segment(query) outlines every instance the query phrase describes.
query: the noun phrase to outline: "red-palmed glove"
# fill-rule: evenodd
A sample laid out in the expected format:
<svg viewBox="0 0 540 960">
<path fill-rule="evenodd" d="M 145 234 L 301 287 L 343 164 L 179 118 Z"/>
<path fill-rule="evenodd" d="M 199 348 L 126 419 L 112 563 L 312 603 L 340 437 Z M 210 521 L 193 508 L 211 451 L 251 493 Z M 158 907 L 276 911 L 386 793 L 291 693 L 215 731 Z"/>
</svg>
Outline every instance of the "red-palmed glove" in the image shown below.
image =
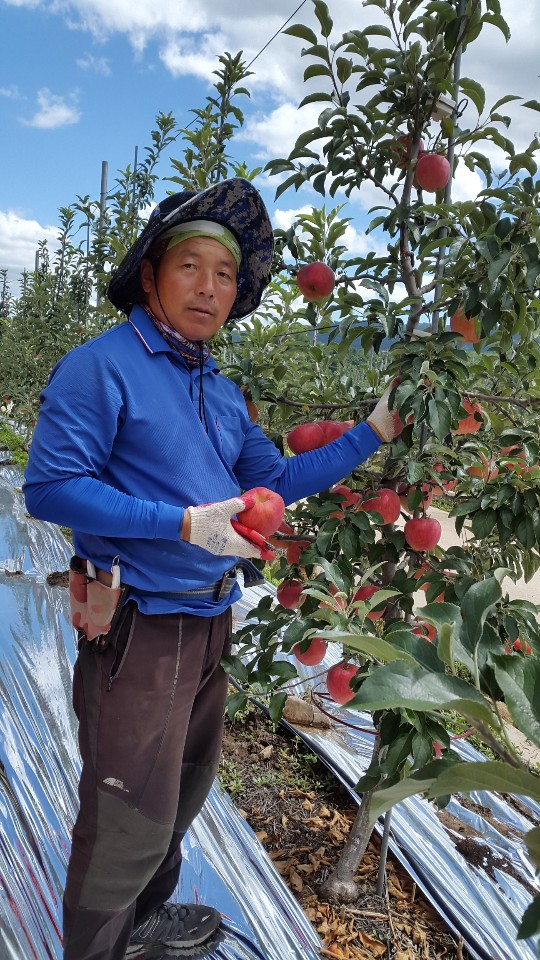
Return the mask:
<svg viewBox="0 0 540 960">
<path fill-rule="evenodd" d="M 255 503 L 249 501 L 248 495 L 244 494 L 242 499 L 238 497 L 224 501 L 198 506 L 188 507 L 185 512 L 189 515 L 190 527 L 189 533 L 186 538 L 189 542 L 200 547 L 217 556 L 236 556 L 246 558 L 263 558 L 261 548 L 236 532 L 231 523 L 232 518 Z"/>
<path fill-rule="evenodd" d="M 373 410 L 367 418 L 367 422 L 383 442 L 390 442 L 397 438 L 401 433 L 404 427 L 397 410 L 389 410 L 388 401 L 391 391 L 395 388 L 396 383 L 392 382 L 377 403 Z"/>
</svg>

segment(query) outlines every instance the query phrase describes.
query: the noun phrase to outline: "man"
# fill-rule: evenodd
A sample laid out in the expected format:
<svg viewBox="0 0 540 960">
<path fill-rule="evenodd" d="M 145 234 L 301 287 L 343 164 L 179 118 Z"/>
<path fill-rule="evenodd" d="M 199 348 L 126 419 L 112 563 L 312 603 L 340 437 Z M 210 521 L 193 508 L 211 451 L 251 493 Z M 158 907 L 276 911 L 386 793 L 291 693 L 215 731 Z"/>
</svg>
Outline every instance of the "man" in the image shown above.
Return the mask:
<svg viewBox="0 0 540 960">
<path fill-rule="evenodd" d="M 83 765 L 79 787 L 80 811 L 74 828 L 64 901 L 64 960 L 123 960 L 154 940 L 168 946 L 195 947 L 213 935 L 221 918 L 211 907 L 165 903 L 179 881 L 181 840 L 202 805 L 215 775 L 220 751 L 227 678 L 219 663 L 231 644 L 231 605 L 240 595 L 236 570 L 243 565 L 245 584 L 259 575 L 249 558 L 260 556 L 257 548 L 236 533 L 229 521 L 246 507 L 238 494 L 256 486 L 269 487 L 290 503 L 330 487 L 400 431 L 384 397 L 366 420 L 326 447 L 292 458 L 284 458 L 248 415 L 241 391 L 220 373 L 206 345 L 225 322 L 249 315 L 258 305 L 271 274 L 273 231 L 261 197 L 249 182 L 238 178 L 215 185 L 200 193 L 179 193 L 162 201 L 112 277 L 108 298 L 130 319 L 74 350 L 57 364 L 44 391 L 25 480 L 26 503 L 33 516 L 71 527 L 83 582 L 116 598 L 114 577 L 127 586 L 109 631 L 79 630 L 79 652 L 74 675 L 74 700 Z"/>
</svg>

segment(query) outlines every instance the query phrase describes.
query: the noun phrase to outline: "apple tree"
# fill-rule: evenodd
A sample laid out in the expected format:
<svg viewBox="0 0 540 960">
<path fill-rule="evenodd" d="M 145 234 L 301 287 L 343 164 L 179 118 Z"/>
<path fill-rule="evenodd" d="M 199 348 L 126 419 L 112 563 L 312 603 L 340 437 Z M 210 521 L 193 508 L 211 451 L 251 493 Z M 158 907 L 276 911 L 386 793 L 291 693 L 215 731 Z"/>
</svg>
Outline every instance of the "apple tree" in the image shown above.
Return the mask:
<svg viewBox="0 0 540 960">
<path fill-rule="evenodd" d="M 291 455 L 332 440 L 327 424 L 361 420 L 388 381 L 394 383 L 390 401 L 405 425 L 399 441 L 384 447 L 334 489 L 295 505 L 277 542 L 283 548 L 273 574 L 279 582 L 277 601 L 264 597 L 240 635 L 238 655 L 227 662 L 233 677 L 269 694 L 271 716 L 278 717 L 297 673 L 293 662 L 279 657 L 280 649 L 316 666 L 327 642 L 342 645 L 342 666 L 327 680 L 336 700 L 372 712 L 377 730 L 372 763 L 358 786 L 363 795 L 358 820 L 327 893 L 351 898 L 357 894 L 352 879 L 375 817 L 402 797 L 421 791 L 434 798 L 479 787 L 540 797 L 538 780 L 525 768 L 509 742 L 499 706 L 504 700 L 515 725 L 540 747 L 540 716 L 534 694 L 540 679 L 540 639 L 535 605 L 504 592 L 504 578 L 528 580 L 540 566 L 540 464 L 536 411 L 540 398 L 538 363 L 540 247 L 536 139 L 518 152 L 507 134 L 511 120 L 501 111 L 510 100 L 524 110 L 540 110 L 540 104 L 510 95 L 486 108 L 484 88 L 461 70 L 482 30 L 509 33 L 497 0 L 365 0 L 377 10 L 378 23 L 335 36 L 329 8 L 320 0 L 312 0 L 317 28 L 297 23 L 285 32 L 302 42 L 307 92 L 301 104 L 321 103 L 318 124 L 301 134 L 288 157 L 272 160 L 266 169 L 277 178 L 276 196 L 309 187 L 325 198 L 324 208 L 299 216 L 289 231 L 277 231 L 278 251 L 275 276 L 260 312 L 238 338 L 223 345 L 223 358 L 270 433 Z M 500 758 L 484 764 L 462 764 L 452 748 L 446 721 L 455 710 Z M 351 217 L 345 199 L 360 200 L 365 193 L 374 198 L 366 234 L 374 239 L 373 252 L 354 257 L 344 239 Z M 461 545 L 442 550 L 438 520 L 428 515 L 433 497 L 453 517 Z M 463 169 L 478 175 L 478 194 L 465 202 L 452 200 L 452 181 Z M 535 901 L 525 915 L 519 934 L 527 937 L 540 928 L 540 901 Z M 539 830 L 526 837 L 532 858 L 540 866 Z M 241 690 L 231 699 L 231 714 L 243 701 Z M 334 273 L 334 287 L 324 286 L 329 276 L 322 263 Z M 418 607 L 418 588 L 425 589 L 425 605 Z M 316 670 L 313 682 L 324 686 L 324 677 Z M 327 197 L 341 204 L 328 210 Z"/>
</svg>

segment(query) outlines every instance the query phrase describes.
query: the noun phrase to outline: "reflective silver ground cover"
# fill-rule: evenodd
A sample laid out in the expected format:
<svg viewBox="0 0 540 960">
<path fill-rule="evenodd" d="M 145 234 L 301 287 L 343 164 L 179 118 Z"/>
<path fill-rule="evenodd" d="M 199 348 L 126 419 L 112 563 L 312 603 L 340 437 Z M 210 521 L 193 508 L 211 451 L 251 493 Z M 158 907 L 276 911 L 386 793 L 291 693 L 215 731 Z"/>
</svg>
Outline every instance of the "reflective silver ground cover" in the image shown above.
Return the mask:
<svg viewBox="0 0 540 960">
<path fill-rule="evenodd" d="M 71 549 L 57 527 L 27 518 L 20 489 L 21 477 L 15 468 L 0 465 L 0 960 L 58 960 L 61 956 L 60 931 L 62 894 L 68 854 L 70 830 L 76 814 L 79 761 L 75 720 L 71 707 L 71 676 L 75 653 L 74 632 L 69 622 L 68 590 L 47 584 L 48 573 L 66 570 Z M 217 785 L 185 841 L 182 877 L 177 899 L 213 903 L 225 916 L 222 940 L 204 956 L 218 960 L 313 960 L 318 956 L 319 939 L 249 827 Z"/>
<path fill-rule="evenodd" d="M 55 960 L 60 957 L 59 924 L 70 828 L 75 814 L 78 759 L 74 718 L 70 706 L 72 665 L 75 653 L 66 590 L 48 586 L 46 574 L 66 569 L 70 548 L 56 527 L 27 518 L 20 492 L 21 477 L 15 468 L 0 467 L 0 609 L 0 899 L 0 960 Z M 317 938 L 254 836 L 216 786 L 187 840 L 180 898 L 213 902 L 227 917 L 224 940 L 209 955 L 224 960 L 272 960 L 316 957 Z M 456 853 L 455 837 L 442 827 L 431 804 L 415 798 L 397 806 L 392 815 L 392 850 L 452 929 L 463 937 L 468 951 L 479 960 L 528 960 L 539 956 L 535 944 L 514 941 L 515 926 L 532 895 L 504 869 L 496 870 L 495 881 Z M 350 791 L 371 756 L 372 736 L 340 725 L 331 735 L 298 731 Z M 449 811 L 481 833 L 491 850 L 504 856 L 517 874 L 539 889 L 522 841 L 513 841 L 453 798 Z M 521 832 L 530 822 L 499 797 L 481 792 L 472 799 L 492 810 L 501 823 Z M 269 588 L 252 588 L 235 608 L 236 617 L 243 617 Z M 370 727 L 369 717 L 342 708 L 338 716 L 357 726 Z M 459 748 L 465 758 L 480 759 L 465 742 Z M 532 818 L 540 815 L 537 805 L 528 803 Z M 339 658 L 332 647 L 326 667 Z M 304 668 L 306 682 L 314 671 Z"/>
<path fill-rule="evenodd" d="M 525 798 L 519 798 L 524 815 L 500 796 L 484 792 L 471 794 L 472 801 L 490 812 L 502 827 L 498 831 L 486 818 L 466 807 L 458 798 L 453 796 L 446 810 L 461 823 L 474 828 L 481 836 L 476 842 L 489 847 L 490 855 L 501 863 L 493 867 L 492 875 L 480 866 L 475 867 L 455 848 L 461 834 L 443 827 L 433 804 L 420 797 L 409 798 L 392 809 L 390 847 L 428 899 L 456 934 L 462 937 L 471 956 L 480 960 L 537 960 L 540 955 L 537 941 L 516 941 L 515 936 L 519 922 L 534 893 L 540 891 L 540 885 L 521 835 L 540 821 L 540 806 Z M 371 715 L 324 703 L 324 708 L 349 725 L 338 724 L 330 731 L 294 727 L 285 722 L 327 765 L 348 790 L 358 804 L 360 800 L 353 787 L 369 764 L 373 748 Z M 304 684 L 293 691 L 298 697 L 309 687 L 310 678 L 340 661 L 338 644 L 329 644 L 326 659 L 316 667 L 305 667 L 294 660 Z M 271 584 L 249 589 L 234 609 L 238 624 L 242 623 L 263 595 L 276 593 Z M 463 739 L 452 744 L 464 759 L 481 760 L 486 759 Z M 325 688 L 320 679 L 310 686 Z M 507 827 L 514 831 L 514 837 L 508 836 Z M 382 831 L 381 822 L 376 829 Z"/>
</svg>

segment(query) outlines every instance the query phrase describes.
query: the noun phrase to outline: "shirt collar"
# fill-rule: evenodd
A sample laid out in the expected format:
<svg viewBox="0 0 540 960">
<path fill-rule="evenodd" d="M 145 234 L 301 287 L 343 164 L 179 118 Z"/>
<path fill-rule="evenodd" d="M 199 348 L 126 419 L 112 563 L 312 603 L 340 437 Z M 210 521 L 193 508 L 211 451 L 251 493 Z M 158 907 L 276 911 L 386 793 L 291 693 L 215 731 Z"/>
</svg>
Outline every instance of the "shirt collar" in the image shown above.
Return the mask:
<svg viewBox="0 0 540 960">
<path fill-rule="evenodd" d="M 177 356 L 179 355 L 170 347 L 149 318 L 146 313 L 139 305 L 135 305 L 132 309 L 129 316 L 128 322 L 149 354 L 164 352 Z M 217 370 L 217 364 L 211 355 L 205 363 L 205 370 Z"/>
</svg>

